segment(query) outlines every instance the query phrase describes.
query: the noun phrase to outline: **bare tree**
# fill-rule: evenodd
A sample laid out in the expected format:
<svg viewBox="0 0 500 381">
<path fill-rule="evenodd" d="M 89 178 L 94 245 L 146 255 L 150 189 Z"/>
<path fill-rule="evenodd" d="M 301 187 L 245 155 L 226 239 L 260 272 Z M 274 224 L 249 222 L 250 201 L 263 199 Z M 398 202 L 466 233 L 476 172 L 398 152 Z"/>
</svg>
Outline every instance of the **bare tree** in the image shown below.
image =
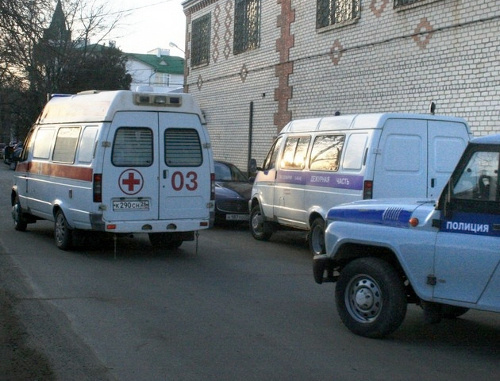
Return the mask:
<svg viewBox="0 0 500 381">
<path fill-rule="evenodd" d="M 103 85 L 112 88 L 124 88 L 128 85 L 124 61 L 120 52 L 116 49 L 102 49 L 104 41 L 118 24 L 121 17 L 120 13 L 111 16 L 105 5 L 97 0 L 28 0 L 22 1 L 0 0 L 0 139 L 4 141 L 6 135 L 22 136 L 36 117 L 46 101 L 46 94 L 64 91 L 78 91 L 96 87 L 94 83 L 100 83 L 99 70 L 103 68 L 115 70 L 112 75 L 108 72 L 102 75 Z M 93 83 L 87 88 L 85 78 L 92 72 Z M 117 82 L 111 83 L 108 78 L 114 78 Z"/>
</svg>

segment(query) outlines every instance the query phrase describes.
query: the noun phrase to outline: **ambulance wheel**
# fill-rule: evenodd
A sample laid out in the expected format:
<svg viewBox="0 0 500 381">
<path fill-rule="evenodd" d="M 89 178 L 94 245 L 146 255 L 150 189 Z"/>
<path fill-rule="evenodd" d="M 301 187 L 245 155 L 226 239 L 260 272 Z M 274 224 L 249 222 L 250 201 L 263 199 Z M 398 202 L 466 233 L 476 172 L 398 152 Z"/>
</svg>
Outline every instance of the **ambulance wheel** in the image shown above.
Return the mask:
<svg viewBox="0 0 500 381">
<path fill-rule="evenodd" d="M 170 233 L 149 233 L 149 239 L 152 246 L 159 249 L 174 249 L 179 248 L 182 244 L 184 240 L 176 238 Z"/>
<path fill-rule="evenodd" d="M 310 249 L 313 255 L 325 254 L 325 224 L 322 218 L 318 217 L 313 222 L 310 229 L 309 234 L 308 240 Z"/>
<path fill-rule="evenodd" d="M 71 248 L 72 242 L 72 231 L 69 226 L 63 212 L 60 210 L 56 212 L 55 221 L 54 233 L 55 241 L 57 247 L 62 250 L 67 250 Z"/>
<path fill-rule="evenodd" d="M 255 205 L 251 210 L 250 219 L 250 228 L 252 236 L 257 240 L 265 241 L 269 240 L 272 235 L 272 228 L 269 222 L 266 222 L 261 212 L 259 205 Z"/>
<path fill-rule="evenodd" d="M 25 231 L 27 228 L 27 223 L 23 215 L 21 206 L 18 199 L 16 201 L 12 208 L 12 215 L 14 222 L 14 226 L 15 230 L 20 231 Z"/>
<path fill-rule="evenodd" d="M 395 331 L 402 323 L 406 314 L 407 302 L 403 282 L 394 268 L 387 262 L 378 258 L 368 257 L 354 260 L 342 269 L 337 283 L 335 293 L 337 310 L 342 321 L 346 327 L 354 333 L 364 337 L 381 338 Z"/>
</svg>

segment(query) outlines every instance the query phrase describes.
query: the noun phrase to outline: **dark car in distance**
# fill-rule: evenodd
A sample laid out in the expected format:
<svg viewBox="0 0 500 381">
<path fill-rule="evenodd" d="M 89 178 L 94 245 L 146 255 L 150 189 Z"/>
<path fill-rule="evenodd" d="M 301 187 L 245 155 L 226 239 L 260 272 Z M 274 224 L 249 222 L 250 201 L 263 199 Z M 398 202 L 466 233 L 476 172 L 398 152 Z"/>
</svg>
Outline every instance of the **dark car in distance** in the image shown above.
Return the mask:
<svg viewBox="0 0 500 381">
<path fill-rule="evenodd" d="M 222 161 L 215 161 L 215 224 L 226 225 L 232 222 L 239 222 L 244 221 L 248 222 L 249 218 L 248 202 L 250 198 L 252 183 L 247 176 L 233 164 Z"/>
</svg>

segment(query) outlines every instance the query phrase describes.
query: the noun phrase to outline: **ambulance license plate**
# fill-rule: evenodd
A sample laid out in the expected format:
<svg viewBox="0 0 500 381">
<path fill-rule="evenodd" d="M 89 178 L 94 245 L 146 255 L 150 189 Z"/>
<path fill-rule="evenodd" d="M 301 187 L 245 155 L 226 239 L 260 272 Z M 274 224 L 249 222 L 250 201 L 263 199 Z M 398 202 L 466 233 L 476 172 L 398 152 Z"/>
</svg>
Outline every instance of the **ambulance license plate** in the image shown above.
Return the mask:
<svg viewBox="0 0 500 381">
<path fill-rule="evenodd" d="M 120 211 L 141 210 L 149 210 L 149 200 L 127 199 L 125 200 L 113 200 L 113 211 Z"/>
</svg>

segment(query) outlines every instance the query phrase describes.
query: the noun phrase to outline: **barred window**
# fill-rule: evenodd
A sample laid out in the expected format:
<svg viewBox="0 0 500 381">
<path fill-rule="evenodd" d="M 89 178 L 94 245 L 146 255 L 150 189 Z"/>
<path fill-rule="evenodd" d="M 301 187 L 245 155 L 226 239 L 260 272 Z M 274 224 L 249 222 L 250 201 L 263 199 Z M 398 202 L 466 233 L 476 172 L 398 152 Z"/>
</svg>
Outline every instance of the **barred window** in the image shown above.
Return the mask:
<svg viewBox="0 0 500 381">
<path fill-rule="evenodd" d="M 360 0 L 317 0 L 317 28 L 323 28 L 332 25 L 340 24 L 358 18 L 360 13 Z"/>
<path fill-rule="evenodd" d="M 209 63 L 210 47 L 211 16 L 211 14 L 209 13 L 192 22 L 191 55 L 191 66 L 207 65 Z"/>
<path fill-rule="evenodd" d="M 112 162 L 114 166 L 122 167 L 124 166 L 147 167 L 153 165 L 153 133 L 149 128 L 129 127 L 121 127 L 116 132 L 113 144 L 112 155 Z"/>
<path fill-rule="evenodd" d="M 168 167 L 196 167 L 202 165 L 203 161 L 202 147 L 198 133 L 195 129 L 181 128 L 169 128 L 164 132 L 165 155 L 165 162 Z"/>
<path fill-rule="evenodd" d="M 394 0 L 394 7 L 403 6 L 413 4 L 423 0 Z"/>
<path fill-rule="evenodd" d="M 260 18 L 261 0 L 235 0 L 234 45 L 234 54 L 238 54 L 250 50 L 255 49 L 259 46 L 260 40 Z"/>
</svg>

